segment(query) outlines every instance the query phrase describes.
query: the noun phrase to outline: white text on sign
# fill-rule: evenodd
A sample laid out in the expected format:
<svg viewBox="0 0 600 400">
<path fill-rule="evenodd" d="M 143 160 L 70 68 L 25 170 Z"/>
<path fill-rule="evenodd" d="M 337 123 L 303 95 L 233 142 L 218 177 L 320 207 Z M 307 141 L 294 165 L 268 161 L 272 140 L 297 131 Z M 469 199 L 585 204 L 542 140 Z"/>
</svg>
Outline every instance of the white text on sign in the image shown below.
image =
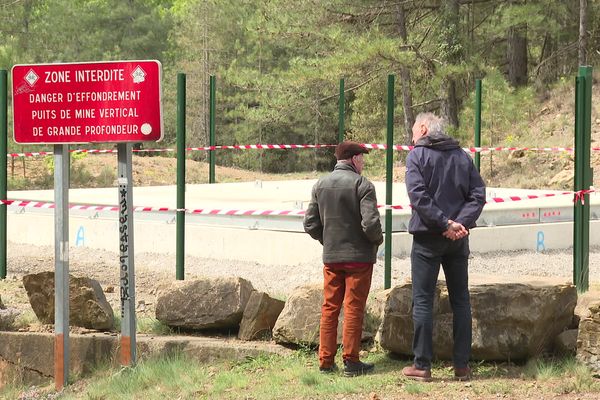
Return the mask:
<svg viewBox="0 0 600 400">
<path fill-rule="evenodd" d="M 107 69 L 101 70 L 89 69 L 87 70 L 82 70 L 74 71 L 75 78 L 75 82 L 99 82 L 124 81 L 124 69 Z M 66 70 L 64 71 L 45 71 L 45 83 L 68 83 L 72 82 L 72 76 L 71 71 Z"/>
</svg>

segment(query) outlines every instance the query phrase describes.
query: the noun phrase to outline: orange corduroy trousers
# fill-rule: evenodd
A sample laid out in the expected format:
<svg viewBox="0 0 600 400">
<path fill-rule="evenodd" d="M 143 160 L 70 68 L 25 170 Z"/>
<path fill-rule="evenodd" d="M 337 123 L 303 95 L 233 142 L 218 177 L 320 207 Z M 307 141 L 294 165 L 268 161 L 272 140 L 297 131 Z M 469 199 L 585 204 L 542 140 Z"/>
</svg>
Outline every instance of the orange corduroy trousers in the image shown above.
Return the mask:
<svg viewBox="0 0 600 400">
<path fill-rule="evenodd" d="M 323 271 L 324 277 L 324 299 L 320 323 L 319 363 L 321 367 L 329 367 L 333 364 L 337 349 L 337 336 L 338 318 L 343 304 L 344 310 L 344 317 L 342 337 L 343 353 L 343 361 L 359 362 L 359 355 L 365 307 L 371 284 L 373 269 L 373 264 L 337 263 L 324 265 Z"/>
</svg>

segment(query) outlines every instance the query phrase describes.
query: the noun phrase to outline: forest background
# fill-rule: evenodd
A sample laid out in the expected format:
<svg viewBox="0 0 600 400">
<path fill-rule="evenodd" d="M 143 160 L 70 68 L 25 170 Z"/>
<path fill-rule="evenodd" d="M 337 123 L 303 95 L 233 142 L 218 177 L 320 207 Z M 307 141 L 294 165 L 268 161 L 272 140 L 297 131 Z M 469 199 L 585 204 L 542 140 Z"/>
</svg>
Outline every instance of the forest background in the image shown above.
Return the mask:
<svg viewBox="0 0 600 400">
<path fill-rule="evenodd" d="M 556 87 L 573 85 L 578 66 L 597 63 L 600 31 L 600 1 L 594 0 L 269 0 L 0 0 L 0 68 L 9 70 L 14 64 L 146 59 L 158 59 L 163 66 L 164 147 L 175 143 L 176 119 L 176 73 L 187 73 L 187 146 L 208 145 L 208 76 L 217 76 L 217 145 L 268 143 L 333 143 L 337 142 L 339 79 L 345 78 L 346 99 L 345 138 L 367 143 L 385 143 L 387 74 L 396 74 L 395 144 L 409 144 L 410 128 L 417 113 L 430 110 L 446 117 L 451 131 L 465 146 L 473 143 L 474 88 L 476 79 L 484 79 L 484 145 L 531 145 L 544 138 L 531 131 L 531 115 Z M 282 172 L 325 170 L 332 166 L 331 150 L 218 152 L 217 164 L 263 172 Z M 42 150 L 41 146 L 31 147 L 16 145 L 9 130 L 9 151 Z M 383 168 L 384 156 L 368 161 L 376 168 Z M 196 161 L 206 160 L 206 152 L 189 153 Z"/>
</svg>

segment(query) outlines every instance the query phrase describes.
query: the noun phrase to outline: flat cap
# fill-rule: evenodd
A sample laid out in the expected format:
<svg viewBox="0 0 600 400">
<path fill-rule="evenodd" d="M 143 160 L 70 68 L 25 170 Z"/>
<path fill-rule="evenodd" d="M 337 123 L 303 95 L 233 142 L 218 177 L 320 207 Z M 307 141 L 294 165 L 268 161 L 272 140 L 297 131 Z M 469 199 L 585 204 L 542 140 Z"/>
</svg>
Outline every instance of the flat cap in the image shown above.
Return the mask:
<svg viewBox="0 0 600 400">
<path fill-rule="evenodd" d="M 370 150 L 364 147 L 360 144 L 356 142 L 350 141 L 344 141 L 336 146 L 335 155 L 337 160 L 346 160 L 356 155 L 369 153 Z"/>
</svg>

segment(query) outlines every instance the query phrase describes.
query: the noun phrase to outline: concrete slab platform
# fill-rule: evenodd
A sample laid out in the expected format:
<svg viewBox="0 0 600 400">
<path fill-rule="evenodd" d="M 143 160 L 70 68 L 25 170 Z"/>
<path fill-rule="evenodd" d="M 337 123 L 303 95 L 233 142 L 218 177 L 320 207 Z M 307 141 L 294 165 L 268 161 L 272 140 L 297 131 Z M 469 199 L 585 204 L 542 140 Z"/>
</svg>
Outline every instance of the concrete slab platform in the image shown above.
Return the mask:
<svg viewBox="0 0 600 400">
<path fill-rule="evenodd" d="M 191 208 L 229 208 L 234 207 L 246 209 L 302 209 L 310 199 L 311 190 L 316 180 L 277 181 L 261 181 L 234 183 L 186 185 L 186 207 Z M 150 186 L 148 187 L 134 187 L 134 205 L 139 206 L 164 207 L 176 208 L 176 186 Z M 117 189 L 113 188 L 70 189 L 69 196 L 72 203 L 111 205 L 117 204 Z M 565 195 L 540 199 L 492 204 L 486 205 L 487 209 L 510 209 L 526 207 L 548 207 L 566 205 L 572 205 L 572 196 Z M 537 195 L 549 193 L 558 194 L 562 191 L 506 188 L 487 188 L 487 197 L 499 197 Z M 51 202 L 54 200 L 53 190 L 35 190 L 31 191 L 8 191 L 9 198 Z M 404 183 L 395 183 L 392 188 L 394 205 L 408 205 L 409 201 Z M 386 196 L 386 182 L 374 182 L 379 203 L 384 204 Z M 600 195 L 592 194 L 591 199 L 593 205 L 600 205 Z"/>
<path fill-rule="evenodd" d="M 319 262 L 322 247 L 302 231 L 302 216 L 251 216 L 191 215 L 186 215 L 186 254 L 201 257 L 250 261 L 266 264 L 292 264 L 306 262 Z M 572 245 L 572 222 L 573 208 L 572 195 L 486 205 L 476 228 L 471 234 L 471 249 L 475 252 L 566 249 Z M 305 209 L 315 180 L 295 181 L 263 181 L 238 183 L 187 185 L 186 208 L 284 210 Z M 118 243 L 116 212 L 71 211 L 70 216 L 70 245 L 116 251 Z M 53 209 L 8 207 L 8 239 L 14 242 L 41 245 L 53 245 L 54 230 Z M 135 251 L 175 254 L 175 212 L 140 212 L 135 214 Z M 175 186 L 137 187 L 133 189 L 134 205 L 176 208 L 176 190 Z M 113 205 L 117 204 L 117 188 L 71 189 L 70 203 Z M 406 232 L 410 210 L 393 211 L 393 255 L 402 257 L 409 253 L 412 239 Z M 54 198 L 53 190 L 39 191 L 9 191 L 9 198 L 52 202 Z M 554 191 L 501 188 L 488 188 L 488 196 L 495 197 L 538 195 Z M 393 204 L 408 205 L 404 183 L 395 183 Z M 591 222 L 590 245 L 600 245 L 600 220 Z M 600 196 L 594 193 L 591 197 L 592 207 L 592 219 L 600 219 Z M 385 183 L 375 182 L 379 203 L 385 199 Z"/>
<path fill-rule="evenodd" d="M 198 362 L 210 362 L 216 360 L 244 361 L 249 357 L 255 358 L 261 355 L 277 355 L 288 356 L 293 352 L 285 347 L 268 342 L 246 342 L 234 339 L 194 336 L 154 336 L 139 334 L 137 338 L 138 353 L 141 360 L 157 356 L 162 357 L 181 353 Z M 18 377 L 31 384 L 47 382 L 54 377 L 54 333 L 6 332 L 0 333 L 0 373 L 0 388 L 10 382 L 3 382 L 3 376 L 7 379 Z M 113 365 L 118 365 L 119 346 L 118 335 L 100 332 L 87 334 L 70 334 L 70 375 L 75 376 L 93 372 L 95 366 L 107 362 Z"/>
</svg>

